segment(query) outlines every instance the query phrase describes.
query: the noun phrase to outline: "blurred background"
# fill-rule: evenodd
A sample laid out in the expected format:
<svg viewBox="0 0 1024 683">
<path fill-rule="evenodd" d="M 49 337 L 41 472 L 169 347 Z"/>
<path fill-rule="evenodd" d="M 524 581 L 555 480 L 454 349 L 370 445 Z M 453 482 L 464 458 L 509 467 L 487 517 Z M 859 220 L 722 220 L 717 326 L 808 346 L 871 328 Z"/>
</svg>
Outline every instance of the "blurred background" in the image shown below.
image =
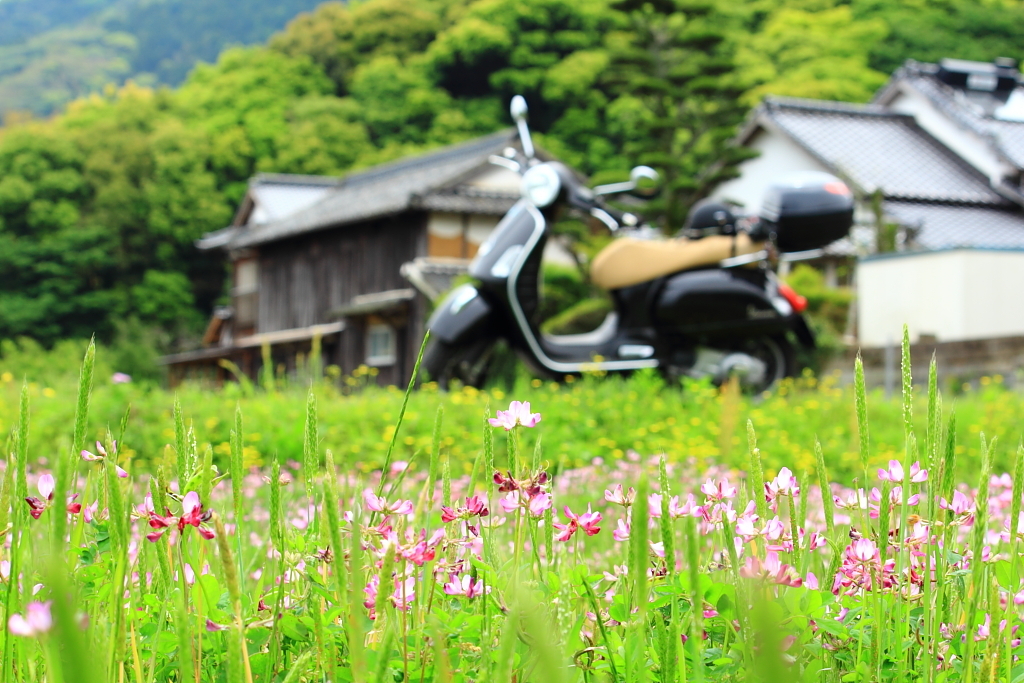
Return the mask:
<svg viewBox="0 0 1024 683">
<path fill-rule="evenodd" d="M 658 168 L 666 190 L 644 209 L 662 232 L 676 234 L 696 200 L 712 195 L 756 211 L 766 171 L 752 163 L 793 164 L 792 143 L 815 165 L 844 177 L 858 195 L 858 231 L 837 250 L 783 274 L 808 301 L 821 353 L 804 362 L 819 371 L 859 346 L 877 348 L 872 365 L 881 374 L 888 337 L 861 338 L 868 322 L 854 310 L 857 262 L 883 254 L 1024 248 L 1020 172 L 1014 146 L 1022 118 L 1014 107 L 1024 4 L 1001 0 L 758 0 L 723 2 L 711 0 L 367 0 L 349 3 L 281 0 L 0 0 L 0 362 L 18 374 L 77 364 L 83 341 L 93 335 L 107 348 L 109 367 L 140 382 L 168 383 L 166 356 L 231 344 L 220 329 L 255 294 L 260 273 L 240 270 L 247 253 L 201 240 L 227 227 L 277 220 L 321 196 L 273 195 L 274 187 L 330 188 L 348 173 L 438 150 L 507 129 L 510 96 L 526 95 L 538 145 L 596 183 L 620 180 L 639 162 Z M 544 267 L 543 329 L 567 333 L 592 328 L 609 308 L 606 295 L 589 284 L 587 261 L 611 239 L 578 220 L 557 226 L 563 252 Z M 986 314 L 1011 325 L 964 324 L 980 333 L 941 329 L 931 318 L 910 321 L 916 345 L 1024 337 L 1024 322 L 1008 302 Z M 971 356 L 951 372 L 988 373 L 1014 367 L 1022 349 L 1012 343 Z M 891 292 L 899 277 L 948 279 L 960 262 L 913 271 L 908 261 L 875 277 L 872 291 Z M 895 321 L 923 308 L 912 296 L 875 325 L 899 334 Z M 293 374 L 314 350 L 309 346 L 272 361 Z M 357 351 L 349 360 L 325 359 L 347 376 L 366 363 L 370 351 Z M 475 207 L 464 214 L 488 230 L 498 218 Z M 230 377 L 222 356 L 210 360 L 212 377 Z M 284 326 L 247 322 L 255 333 L 279 332 Z M 990 291 L 976 278 L 956 286 L 963 291 Z M 387 327 L 370 313 L 360 334 Z M 458 258 L 475 251 L 468 227 Z M 448 247 L 430 246 L 424 256 L 448 255 Z M 950 220 L 967 235 L 941 232 Z M 949 214 L 948 206 L 990 213 Z M 1001 273 L 1018 269 L 1015 260 L 995 267 Z M 457 267 L 440 286 L 459 280 Z"/>
</svg>

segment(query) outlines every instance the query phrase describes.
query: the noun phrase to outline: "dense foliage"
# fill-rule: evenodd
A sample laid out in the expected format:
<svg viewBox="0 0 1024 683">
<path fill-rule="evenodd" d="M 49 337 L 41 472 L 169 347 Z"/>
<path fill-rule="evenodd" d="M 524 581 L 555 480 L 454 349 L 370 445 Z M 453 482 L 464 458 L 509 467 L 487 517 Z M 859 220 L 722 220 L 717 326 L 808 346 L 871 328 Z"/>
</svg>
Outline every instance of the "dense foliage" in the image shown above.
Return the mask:
<svg viewBox="0 0 1024 683">
<path fill-rule="evenodd" d="M 944 410 L 933 364 L 924 394 L 914 401 L 906 333 L 899 449 L 890 455 L 878 451 L 861 372 L 842 411 L 858 432 L 854 476 L 835 476 L 833 448 L 810 443 L 816 454 L 807 469 L 764 467 L 762 432 L 747 422 L 742 472 L 671 452 L 567 468 L 552 459 L 550 428 L 580 415 L 552 414 L 547 397 L 465 419 L 470 432 L 452 441 L 442 431 L 454 416 L 437 409 L 423 456 L 406 461 L 394 448 L 406 432 L 404 408 L 397 413 L 384 456 L 364 468 L 342 465 L 321 439 L 327 419 L 315 393 L 291 396 L 295 417 L 277 412 L 269 422 L 291 422 L 296 459 L 252 468 L 245 446 L 254 418 L 235 410 L 222 468 L 197 440 L 198 406 L 177 403 L 160 422 L 170 442 L 158 463 L 142 463 L 132 449 L 137 430 L 127 413 L 97 441 L 88 440 L 95 348 L 87 349 L 78 389 L 53 397 L 72 411 L 61 448 L 39 444 L 29 391 L 22 392 L 0 484 L 0 526 L 9 540 L 0 549 L 0 603 L 3 607 L 0 677 L 26 683 L 173 682 L 420 681 L 424 683 L 634 683 L 823 681 L 963 682 L 1019 679 L 1024 592 L 1019 523 L 1024 495 L 1024 446 L 1017 449 L 1012 475 L 993 464 L 1001 440 L 978 434 L 981 462 L 966 474 L 956 445 L 965 420 Z M 455 443 L 472 453 L 473 466 L 461 474 Z"/>
<path fill-rule="evenodd" d="M 922 1 L 913 6 L 876 0 L 750 0 L 744 3 L 680 0 L 648 3 L 602 0 L 369 0 L 348 5 L 330 2 L 296 19 L 264 47 L 231 48 L 213 65 L 199 65 L 178 90 L 98 86 L 51 120 L 10 123 L 0 131 L 0 340 L 26 335 L 47 345 L 68 337 L 115 339 L 121 327 L 157 329 L 162 348 L 189 344 L 225 287 L 225 269 L 217 256 L 197 254 L 193 240 L 228 223 L 254 172 L 335 174 L 506 127 L 506 104 L 514 92 L 529 97 L 532 123 L 543 146 L 600 182 L 621 178 L 634 163 L 651 162 L 668 178 L 668 190 L 649 210 L 670 231 L 679 226 L 691 201 L 728 173 L 739 155 L 726 144 L 749 106 L 766 92 L 864 101 L 903 58 L 936 59 L 947 54 L 982 59 L 1015 54 L 1011 38 L 1024 26 L 1024 7 L 1005 2 Z M 35 17 L 25 0 L 3 0 L 0 15 L 17 20 L 5 26 L 0 50 L 23 50 L 19 58 L 0 56 L 0 69 L 38 68 L 73 83 L 73 71 L 113 58 L 126 75 L 134 69 L 155 70 L 170 79 L 221 39 L 202 27 L 216 25 L 231 40 L 249 40 L 302 3 L 246 3 L 244 12 L 225 2 L 199 24 L 208 3 L 180 0 L 152 3 L 71 3 L 66 23 Z M 72 32 L 76 48 L 60 49 L 71 73 L 32 61 L 18 35 L 48 41 L 55 31 Z M 118 14 L 108 23 L 73 23 L 89 9 Z M 80 34 L 91 30 L 118 51 L 113 57 Z"/>
<path fill-rule="evenodd" d="M 257 0 L 162 0 L 155 2 L 144 0 L 3 0 L 0 4 L 0 115 L 21 110 L 48 115 L 72 100 L 102 90 L 108 83 L 122 84 L 128 77 L 138 82 L 178 85 L 198 61 L 212 61 L 229 45 L 262 43 L 297 13 L 315 8 L 317 0 L 279 0 L 272 2 Z"/>
</svg>

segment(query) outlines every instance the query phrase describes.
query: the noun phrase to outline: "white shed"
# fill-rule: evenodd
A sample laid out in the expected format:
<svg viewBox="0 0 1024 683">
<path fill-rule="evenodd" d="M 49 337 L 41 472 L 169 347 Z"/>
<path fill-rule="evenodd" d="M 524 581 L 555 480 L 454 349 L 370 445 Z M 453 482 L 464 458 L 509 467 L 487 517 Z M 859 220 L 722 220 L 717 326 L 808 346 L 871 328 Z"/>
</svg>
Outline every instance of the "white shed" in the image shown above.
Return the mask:
<svg viewBox="0 0 1024 683">
<path fill-rule="evenodd" d="M 892 345 L 903 325 L 907 323 L 912 343 L 923 339 L 939 343 L 1024 336 L 1024 249 L 1005 249 L 958 248 L 938 251 L 882 254 L 862 259 L 858 265 L 857 311 L 860 345 L 867 348 Z"/>
</svg>

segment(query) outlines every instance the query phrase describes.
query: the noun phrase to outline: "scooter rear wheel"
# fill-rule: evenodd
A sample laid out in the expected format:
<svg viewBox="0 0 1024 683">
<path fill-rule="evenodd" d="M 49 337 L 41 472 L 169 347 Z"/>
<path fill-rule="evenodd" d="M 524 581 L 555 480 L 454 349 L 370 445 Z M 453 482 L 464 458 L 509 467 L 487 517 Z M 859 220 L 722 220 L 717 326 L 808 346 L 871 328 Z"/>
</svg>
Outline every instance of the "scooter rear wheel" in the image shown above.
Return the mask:
<svg viewBox="0 0 1024 683">
<path fill-rule="evenodd" d="M 424 353 L 422 364 L 431 381 L 436 381 L 442 390 L 447 390 L 453 381 L 459 381 L 462 385 L 481 388 L 487 380 L 490 356 L 496 340 L 488 339 L 462 345 L 446 343 L 436 339 L 430 341 Z"/>
</svg>

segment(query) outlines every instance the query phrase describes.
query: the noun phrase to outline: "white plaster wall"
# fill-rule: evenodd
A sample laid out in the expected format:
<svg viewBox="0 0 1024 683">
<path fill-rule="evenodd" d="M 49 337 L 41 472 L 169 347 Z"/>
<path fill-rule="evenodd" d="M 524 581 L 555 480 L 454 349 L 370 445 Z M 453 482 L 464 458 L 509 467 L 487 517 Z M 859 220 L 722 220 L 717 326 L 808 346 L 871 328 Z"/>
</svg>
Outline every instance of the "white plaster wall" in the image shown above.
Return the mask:
<svg viewBox="0 0 1024 683">
<path fill-rule="evenodd" d="M 999 157 L 986 140 L 969 130 L 960 126 L 934 106 L 926 96 L 908 86 L 904 86 L 888 105 L 893 111 L 912 115 L 919 126 L 986 176 L 992 181 L 997 182 L 1014 170 Z"/>
<path fill-rule="evenodd" d="M 442 238 L 451 239 L 455 239 L 461 236 L 463 227 L 463 219 L 462 214 L 441 212 L 431 212 L 428 217 L 428 233 Z"/>
<path fill-rule="evenodd" d="M 828 169 L 789 138 L 770 130 L 761 129 L 746 145 L 761 154 L 742 163 L 737 167 L 740 176 L 720 184 L 710 196 L 720 200 L 728 200 L 742 205 L 746 213 L 757 213 L 760 209 L 764 194 L 769 185 L 788 173 L 800 171 L 828 171 Z"/>
<path fill-rule="evenodd" d="M 1024 252 L 972 250 L 966 249 L 892 256 L 861 261 L 857 267 L 858 342 L 865 348 L 878 347 L 897 342 L 901 336 L 903 324 L 907 323 L 912 341 L 923 335 L 933 335 L 942 342 L 1024 335 L 1024 298 L 1020 294 L 1024 289 Z"/>
<path fill-rule="evenodd" d="M 521 181 L 521 175 L 509 169 L 495 165 L 488 165 L 480 173 L 465 181 L 467 185 L 483 189 L 507 191 L 511 191 L 518 194 Z"/>
</svg>

